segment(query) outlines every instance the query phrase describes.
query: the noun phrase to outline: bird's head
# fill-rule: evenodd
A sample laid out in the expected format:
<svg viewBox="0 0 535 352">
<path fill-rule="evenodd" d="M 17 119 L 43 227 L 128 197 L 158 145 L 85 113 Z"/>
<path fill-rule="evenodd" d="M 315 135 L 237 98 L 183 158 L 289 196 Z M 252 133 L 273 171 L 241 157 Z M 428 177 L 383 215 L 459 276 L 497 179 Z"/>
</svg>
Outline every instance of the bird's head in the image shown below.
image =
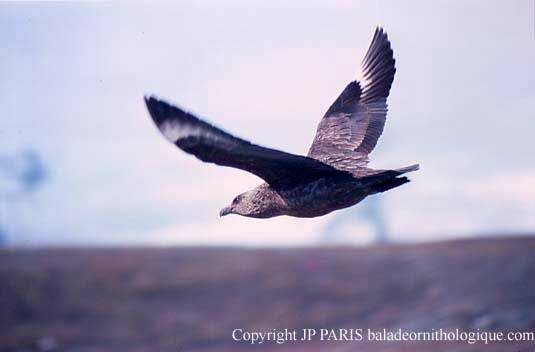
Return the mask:
<svg viewBox="0 0 535 352">
<path fill-rule="evenodd" d="M 247 213 L 246 200 L 247 196 L 246 192 L 235 197 L 230 205 L 223 208 L 219 213 L 220 217 L 230 214 L 236 214 L 243 215 Z"/>
<path fill-rule="evenodd" d="M 257 218 L 264 218 L 282 215 L 278 209 L 277 200 L 272 197 L 271 192 L 267 191 L 264 187 L 260 187 L 241 194 L 235 197 L 230 205 L 221 209 L 220 214 L 221 217 L 229 214 L 235 214 L 248 217 Z"/>
</svg>

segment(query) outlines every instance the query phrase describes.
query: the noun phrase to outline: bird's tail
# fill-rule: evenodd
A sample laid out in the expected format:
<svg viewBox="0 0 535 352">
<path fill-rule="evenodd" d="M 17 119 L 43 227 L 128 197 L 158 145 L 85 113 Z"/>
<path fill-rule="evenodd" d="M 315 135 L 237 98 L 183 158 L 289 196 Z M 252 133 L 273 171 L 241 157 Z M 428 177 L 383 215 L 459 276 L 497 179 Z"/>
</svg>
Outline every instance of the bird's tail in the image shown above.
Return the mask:
<svg viewBox="0 0 535 352">
<path fill-rule="evenodd" d="M 384 192 L 391 189 L 402 185 L 411 181 L 406 177 L 397 177 L 406 173 L 418 170 L 420 165 L 416 164 L 413 165 L 409 166 L 398 169 L 392 170 L 386 170 L 370 176 L 368 176 L 362 179 L 364 181 L 370 182 L 371 189 L 376 193 Z"/>
<path fill-rule="evenodd" d="M 406 177 L 395 177 L 377 184 L 372 188 L 377 192 L 375 193 L 383 192 L 387 191 L 391 189 L 402 185 L 411 181 Z"/>
<path fill-rule="evenodd" d="M 398 176 L 399 175 L 410 172 L 419 170 L 419 164 L 414 164 L 409 166 L 394 170 L 394 171 L 398 172 Z"/>
</svg>

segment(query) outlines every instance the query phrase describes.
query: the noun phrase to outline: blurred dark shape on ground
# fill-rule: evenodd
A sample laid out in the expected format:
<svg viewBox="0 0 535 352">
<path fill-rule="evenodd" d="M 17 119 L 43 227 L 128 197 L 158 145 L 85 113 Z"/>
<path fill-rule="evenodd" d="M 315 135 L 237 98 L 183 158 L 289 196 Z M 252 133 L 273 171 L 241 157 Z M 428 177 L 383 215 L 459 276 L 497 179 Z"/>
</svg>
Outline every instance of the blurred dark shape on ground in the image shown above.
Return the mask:
<svg viewBox="0 0 535 352">
<path fill-rule="evenodd" d="M 266 344 L 253 348 L 233 342 L 230 335 L 235 328 L 254 330 L 317 328 L 340 328 L 405 329 L 411 331 L 427 331 L 434 329 L 533 331 L 535 324 L 535 238 L 492 238 L 412 245 L 390 245 L 362 248 L 254 249 L 211 248 L 61 249 L 5 249 L 0 251 L 0 351 L 193 351 L 434 351 L 506 351 L 533 350 L 533 342 L 510 342 L 498 344 L 434 343 L 299 342 L 282 345 Z"/>
<path fill-rule="evenodd" d="M 32 149 L 27 149 L 15 155 L 0 155 L 0 177 L 2 188 L 0 191 L 0 195 L 4 198 L 18 197 L 24 194 L 31 193 L 41 186 L 46 177 L 47 173 L 46 167 L 38 152 Z"/>
<path fill-rule="evenodd" d="M 0 155 L 0 206 L 8 206 L 34 192 L 42 186 L 47 176 L 47 170 L 45 164 L 39 154 L 34 149 L 27 149 L 17 154 L 11 155 Z M 5 220 L 0 212 L 0 246 L 5 245 L 7 241 L 5 230 L 2 229 L 2 222 Z"/>
<path fill-rule="evenodd" d="M 6 245 L 6 238 L 4 233 L 3 232 L 2 228 L 0 226 L 0 247 L 2 247 Z"/>
<path fill-rule="evenodd" d="M 380 197 L 374 196 L 370 196 L 357 207 L 353 207 L 347 210 L 338 213 L 325 227 L 320 237 L 320 243 L 325 244 L 339 243 L 343 241 L 351 243 L 351 232 L 344 231 L 344 225 L 351 225 L 357 223 L 358 220 L 363 220 L 373 226 L 374 234 L 374 240 L 375 244 L 385 244 L 389 242 L 388 228 L 386 219 L 382 210 Z"/>
</svg>

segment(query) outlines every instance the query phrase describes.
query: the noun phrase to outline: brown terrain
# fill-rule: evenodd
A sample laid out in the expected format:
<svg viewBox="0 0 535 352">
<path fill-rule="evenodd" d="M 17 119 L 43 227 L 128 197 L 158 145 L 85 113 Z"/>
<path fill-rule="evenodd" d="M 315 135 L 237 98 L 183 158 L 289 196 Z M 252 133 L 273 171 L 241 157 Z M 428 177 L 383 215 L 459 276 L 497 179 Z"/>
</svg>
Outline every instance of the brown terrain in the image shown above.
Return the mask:
<svg viewBox="0 0 535 352">
<path fill-rule="evenodd" d="M 319 341 L 268 343 L 253 346 L 232 341 L 232 329 L 240 328 L 251 331 L 268 331 L 273 329 L 338 328 L 426 331 L 433 329 L 476 331 L 535 331 L 535 237 L 507 237 L 422 244 L 348 248 L 320 247 L 301 249 L 169 248 L 101 249 L 0 249 L 0 351 L 69 351 L 84 352 L 107 351 L 354 351 L 535 351 L 535 341 L 493 343 L 437 342 Z"/>
</svg>

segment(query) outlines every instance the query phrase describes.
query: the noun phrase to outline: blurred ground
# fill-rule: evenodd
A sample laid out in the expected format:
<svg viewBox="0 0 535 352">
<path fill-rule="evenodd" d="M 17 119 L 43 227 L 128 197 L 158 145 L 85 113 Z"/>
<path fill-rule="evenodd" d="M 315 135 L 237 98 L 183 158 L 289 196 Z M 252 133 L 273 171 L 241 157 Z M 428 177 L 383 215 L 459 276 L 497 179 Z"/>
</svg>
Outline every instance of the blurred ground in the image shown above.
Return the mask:
<svg viewBox="0 0 535 352">
<path fill-rule="evenodd" d="M 534 351 L 533 342 L 492 345 L 457 343 L 417 343 L 312 342 L 277 345 L 264 345 L 253 348 L 232 342 L 231 333 L 236 328 L 255 330 L 278 328 L 400 328 L 416 331 L 444 328 L 533 331 L 535 327 L 535 238 L 520 238 L 463 240 L 430 244 L 401 245 L 361 248 L 264 249 L 184 248 L 160 249 L 32 249 L 0 251 L 0 351 L 18 351 L 47 350 L 90 352 L 97 351 L 302 351 L 427 351 L 431 349 L 438 351 Z"/>
</svg>

